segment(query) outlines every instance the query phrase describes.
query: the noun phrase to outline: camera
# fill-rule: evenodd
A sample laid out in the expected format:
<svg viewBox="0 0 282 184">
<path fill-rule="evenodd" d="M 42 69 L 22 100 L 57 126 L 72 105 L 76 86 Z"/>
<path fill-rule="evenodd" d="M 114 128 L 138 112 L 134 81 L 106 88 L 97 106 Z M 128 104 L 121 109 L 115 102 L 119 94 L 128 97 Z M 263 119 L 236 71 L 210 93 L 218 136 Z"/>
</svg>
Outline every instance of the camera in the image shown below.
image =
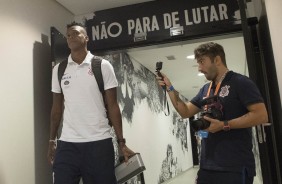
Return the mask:
<svg viewBox="0 0 282 184">
<path fill-rule="evenodd" d="M 215 119 L 217 119 L 219 120 L 223 118 L 223 110 L 222 112 L 223 107 L 221 104 L 218 96 L 213 96 L 204 99 L 201 101 L 201 105 L 202 107 L 205 106 L 204 110 L 201 112 L 199 118 L 191 120 L 190 121 L 191 127 L 196 131 L 203 130 L 209 127 L 211 123 L 203 118 L 205 116 Z"/>
<path fill-rule="evenodd" d="M 160 72 L 161 68 L 162 70 L 162 64 L 164 63 L 160 61 L 156 63 L 156 69 L 157 75 L 163 79 L 163 77 L 161 73 Z M 166 87 L 166 86 L 162 86 L 162 87 L 165 91 Z"/>
<path fill-rule="evenodd" d="M 156 71 L 160 77 L 160 74 L 161 76 L 160 71 L 162 68 L 162 62 L 160 61 L 156 63 Z"/>
</svg>

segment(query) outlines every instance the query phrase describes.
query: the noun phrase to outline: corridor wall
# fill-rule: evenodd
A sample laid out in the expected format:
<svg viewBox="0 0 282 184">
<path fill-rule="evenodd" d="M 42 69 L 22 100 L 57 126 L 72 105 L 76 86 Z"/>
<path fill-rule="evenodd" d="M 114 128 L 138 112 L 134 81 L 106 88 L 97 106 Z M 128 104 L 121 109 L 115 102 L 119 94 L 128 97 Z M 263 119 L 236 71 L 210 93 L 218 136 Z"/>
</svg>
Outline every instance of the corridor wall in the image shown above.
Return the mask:
<svg viewBox="0 0 282 184">
<path fill-rule="evenodd" d="M 49 123 L 50 109 L 52 101 L 51 96 L 51 70 L 50 33 L 50 26 L 56 26 L 60 31 L 64 32 L 66 23 L 73 19 L 73 15 L 55 1 L 51 0 L 12 0 L 0 0 L 0 20 L 1 24 L 0 45 L 1 64 L 0 73 L 1 82 L 0 99 L 0 144 L 1 148 L 0 153 L 0 184 L 48 184 L 52 183 L 51 167 L 47 164 L 47 152 L 49 136 Z"/>
</svg>

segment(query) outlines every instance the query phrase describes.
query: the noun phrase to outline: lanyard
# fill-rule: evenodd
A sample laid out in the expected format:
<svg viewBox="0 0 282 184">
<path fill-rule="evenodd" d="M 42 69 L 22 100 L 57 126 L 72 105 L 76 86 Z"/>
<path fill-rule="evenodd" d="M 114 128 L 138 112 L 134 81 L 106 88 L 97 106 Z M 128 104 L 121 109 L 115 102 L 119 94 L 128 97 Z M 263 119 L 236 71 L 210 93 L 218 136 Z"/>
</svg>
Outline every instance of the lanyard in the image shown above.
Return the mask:
<svg viewBox="0 0 282 184">
<path fill-rule="evenodd" d="M 221 80 L 217 85 L 215 90 L 214 95 L 218 95 L 217 94 L 221 84 Z M 211 88 L 213 83 L 214 82 L 210 82 L 209 88 L 207 94 L 205 98 L 209 97 Z"/>
<path fill-rule="evenodd" d="M 226 75 L 229 70 L 227 70 L 223 75 L 220 80 L 216 87 L 214 94 L 214 96 L 216 96 L 218 92 L 222 82 Z M 210 83 L 207 94 L 205 98 L 209 97 L 211 89 L 213 82 L 210 82 Z M 204 109 L 206 110 L 207 109 L 207 105 L 205 105 Z"/>
</svg>

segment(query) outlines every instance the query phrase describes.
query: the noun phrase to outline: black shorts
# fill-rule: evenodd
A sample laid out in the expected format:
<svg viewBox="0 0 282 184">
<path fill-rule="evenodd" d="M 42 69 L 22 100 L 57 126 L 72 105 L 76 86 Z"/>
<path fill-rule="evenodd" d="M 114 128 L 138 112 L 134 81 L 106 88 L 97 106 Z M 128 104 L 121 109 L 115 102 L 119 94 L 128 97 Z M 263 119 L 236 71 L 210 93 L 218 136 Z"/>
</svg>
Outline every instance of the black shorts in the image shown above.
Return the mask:
<svg viewBox="0 0 282 184">
<path fill-rule="evenodd" d="M 73 143 L 61 141 L 58 141 L 58 144 L 55 156 L 53 167 L 53 176 L 54 184 L 79 184 L 80 179 L 82 178 L 84 184 L 116 184 L 115 170 L 114 164 L 115 164 L 113 143 L 111 138 L 103 140 L 83 143 Z"/>
<path fill-rule="evenodd" d="M 238 172 L 222 171 L 216 171 L 203 169 L 199 169 L 195 183 L 196 184 L 253 184 L 253 182 L 254 176 L 248 176 L 246 169 L 242 169 L 242 172 Z"/>
</svg>

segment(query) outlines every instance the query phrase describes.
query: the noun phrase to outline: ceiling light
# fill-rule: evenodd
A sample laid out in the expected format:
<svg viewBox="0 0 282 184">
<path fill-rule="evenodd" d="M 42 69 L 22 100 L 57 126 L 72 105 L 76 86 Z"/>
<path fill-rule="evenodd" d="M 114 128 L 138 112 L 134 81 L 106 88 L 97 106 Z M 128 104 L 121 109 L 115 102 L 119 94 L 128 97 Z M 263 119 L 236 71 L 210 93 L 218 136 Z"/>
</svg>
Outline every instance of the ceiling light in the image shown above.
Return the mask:
<svg viewBox="0 0 282 184">
<path fill-rule="evenodd" d="M 147 33 L 145 32 L 141 32 L 139 33 L 135 33 L 134 36 L 134 42 L 142 41 L 147 40 Z"/>
<path fill-rule="evenodd" d="M 167 60 L 175 60 L 176 59 L 174 55 L 168 55 L 170 56 L 166 56 Z"/>
<path fill-rule="evenodd" d="M 204 76 L 204 74 L 202 73 L 198 73 L 198 76 Z"/>
<path fill-rule="evenodd" d="M 191 55 L 187 56 L 187 59 L 191 59 L 194 60 L 195 58 L 195 56 L 194 55 Z"/>
<path fill-rule="evenodd" d="M 180 27 L 171 27 L 170 30 L 170 36 L 177 36 L 185 34 L 184 33 L 184 31 L 183 26 L 178 26 Z"/>
</svg>

